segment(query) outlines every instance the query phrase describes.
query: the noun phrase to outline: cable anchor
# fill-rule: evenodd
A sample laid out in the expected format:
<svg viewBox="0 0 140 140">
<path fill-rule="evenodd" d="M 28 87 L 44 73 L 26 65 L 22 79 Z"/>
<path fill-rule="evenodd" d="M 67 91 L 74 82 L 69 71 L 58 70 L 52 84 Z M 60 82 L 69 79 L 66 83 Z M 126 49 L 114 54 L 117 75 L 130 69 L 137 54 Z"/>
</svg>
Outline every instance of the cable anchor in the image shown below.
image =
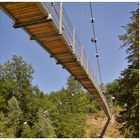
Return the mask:
<svg viewBox="0 0 140 140">
<path fill-rule="evenodd" d="M 63 24 L 62 29 L 63 30 L 65 30 L 65 26 Z"/>
<path fill-rule="evenodd" d="M 91 42 L 92 42 L 96 43 L 97 41 L 97 40 L 94 36 L 92 39 L 91 37 Z"/>
<path fill-rule="evenodd" d="M 95 21 L 95 19 L 93 18 L 91 18 L 91 23 L 94 23 Z"/>
<path fill-rule="evenodd" d="M 99 56 L 99 54 L 97 52 L 96 55 L 97 59 Z"/>
</svg>

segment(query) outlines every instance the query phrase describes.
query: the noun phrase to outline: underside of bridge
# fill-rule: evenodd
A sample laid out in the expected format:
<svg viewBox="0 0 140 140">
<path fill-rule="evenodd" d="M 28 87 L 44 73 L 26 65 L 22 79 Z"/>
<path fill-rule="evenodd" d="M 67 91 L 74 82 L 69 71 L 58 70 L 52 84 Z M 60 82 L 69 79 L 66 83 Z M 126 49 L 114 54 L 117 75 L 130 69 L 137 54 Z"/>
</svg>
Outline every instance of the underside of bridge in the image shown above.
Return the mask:
<svg viewBox="0 0 140 140">
<path fill-rule="evenodd" d="M 48 6 L 44 3 L 38 2 L 40 3 L 30 2 L 13 2 L 11 3 L 7 2 L 5 3 L 0 3 L 0 8 L 15 22 L 13 26 L 15 28 L 21 28 L 29 35 L 31 40 L 34 40 L 42 46 L 45 50 L 49 52 L 50 56 L 56 59 L 58 65 L 59 64 L 60 64 L 74 76 L 76 80 L 77 80 L 82 84 L 84 88 L 88 91 L 95 97 L 109 119 L 111 118 L 110 110 L 109 109 L 105 99 L 95 79 L 90 66 L 88 63 L 87 59 L 85 59 L 85 54 L 84 56 L 83 48 L 79 49 L 76 37 L 74 30 L 75 29 L 71 29 L 71 25 L 67 28 L 62 10 L 61 4 L 58 11 L 58 20 L 54 20 L 57 18 L 51 12 L 51 11 Z"/>
</svg>

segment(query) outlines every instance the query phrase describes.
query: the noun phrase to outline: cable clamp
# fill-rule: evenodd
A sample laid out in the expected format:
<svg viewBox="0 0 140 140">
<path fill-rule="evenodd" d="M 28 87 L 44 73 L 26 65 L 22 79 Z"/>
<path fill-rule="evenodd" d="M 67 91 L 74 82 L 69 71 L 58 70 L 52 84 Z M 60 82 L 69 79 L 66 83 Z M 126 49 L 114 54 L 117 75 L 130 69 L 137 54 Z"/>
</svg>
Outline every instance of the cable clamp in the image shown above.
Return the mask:
<svg viewBox="0 0 140 140">
<path fill-rule="evenodd" d="M 94 23 L 95 21 L 95 19 L 93 18 L 91 18 L 91 23 Z"/>
<path fill-rule="evenodd" d="M 91 37 L 91 41 L 95 43 L 97 42 L 97 40 L 94 36 L 92 39 Z"/>
</svg>

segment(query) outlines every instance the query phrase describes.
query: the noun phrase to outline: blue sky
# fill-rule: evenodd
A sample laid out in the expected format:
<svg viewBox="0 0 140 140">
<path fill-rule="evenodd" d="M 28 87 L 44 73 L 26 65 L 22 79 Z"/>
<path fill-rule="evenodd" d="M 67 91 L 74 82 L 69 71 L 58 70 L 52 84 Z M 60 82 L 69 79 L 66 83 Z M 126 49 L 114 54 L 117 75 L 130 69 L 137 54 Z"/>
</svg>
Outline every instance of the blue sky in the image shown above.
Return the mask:
<svg viewBox="0 0 140 140">
<path fill-rule="evenodd" d="M 11 19 L 7 15 L 0 11 L 0 63 L 2 64 L 8 60 L 14 55 L 22 56 L 24 60 L 31 64 L 35 71 L 33 75 L 34 80 L 33 81 L 33 85 L 38 85 L 41 90 L 47 93 L 61 89 L 62 86 L 66 88 L 66 82 L 69 74 L 66 70 L 62 69 L 61 65 L 56 65 L 55 60 L 49 57 L 49 54 L 43 49 L 34 41 L 30 41 L 28 35 L 21 29 L 15 29 L 12 27 L 13 23 Z M 100 63 L 101 67 L 102 79 L 103 83 L 110 82 L 118 77 L 119 77 L 121 71 L 126 67 L 127 67 L 126 54 L 124 49 L 120 49 L 121 42 L 117 36 L 125 33 L 125 32 L 121 25 L 125 25 L 130 22 L 129 16 L 131 16 L 130 12 L 134 10 L 138 7 L 138 4 L 133 2 L 116 2 L 118 3 L 112 2 L 94 2 L 93 5 L 93 12 L 95 19 L 95 26 L 96 34 L 98 42 L 97 43 L 100 56 Z M 97 64 L 95 54 L 95 49 L 90 40 L 92 36 L 90 18 L 89 3 L 82 3 L 84 2 L 76 3 L 77 2 L 71 3 L 63 3 L 65 9 L 72 24 L 75 28 L 78 36 L 80 40 L 83 45 L 90 62 L 92 66 L 97 79 L 99 79 L 98 75 Z"/>
</svg>

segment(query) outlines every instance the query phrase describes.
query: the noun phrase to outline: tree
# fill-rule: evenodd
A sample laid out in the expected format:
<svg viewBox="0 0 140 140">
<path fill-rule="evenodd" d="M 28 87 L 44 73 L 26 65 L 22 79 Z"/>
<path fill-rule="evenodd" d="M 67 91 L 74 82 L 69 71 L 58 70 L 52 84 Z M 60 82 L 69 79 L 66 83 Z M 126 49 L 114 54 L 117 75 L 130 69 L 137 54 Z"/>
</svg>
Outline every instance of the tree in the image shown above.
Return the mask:
<svg viewBox="0 0 140 140">
<path fill-rule="evenodd" d="M 48 116 L 48 115 L 47 111 L 42 110 L 44 109 L 39 109 L 37 113 L 37 119 L 34 125 L 35 130 L 36 134 L 37 137 L 40 138 L 54 138 L 56 137 L 54 129 L 52 125 L 51 126 L 51 122 Z"/>
<path fill-rule="evenodd" d="M 6 109 L 6 101 L 2 95 L 0 95 L 0 110 L 3 111 Z"/>
<path fill-rule="evenodd" d="M 24 122 L 23 125 L 21 135 L 22 138 L 35 138 L 36 137 L 35 132 L 35 131 L 31 126 L 30 128 L 30 124 L 29 126 L 27 122 Z"/>
<path fill-rule="evenodd" d="M 68 109 L 70 113 L 71 112 L 75 113 L 80 112 L 86 110 L 86 106 L 85 105 L 87 101 L 85 93 L 86 93 L 83 89 L 81 84 L 76 80 L 75 80 L 73 76 L 69 76 L 67 82 L 67 87 L 68 85 L 67 90 L 66 92 L 68 93 L 67 98 L 67 100 L 65 100 L 65 103 L 67 103 L 69 107 Z"/>
<path fill-rule="evenodd" d="M 28 109 L 28 104 L 30 100 L 32 92 L 32 88 L 31 83 L 33 70 L 30 64 L 29 66 L 21 57 L 13 56 L 12 60 L 7 62 L 2 65 L 0 65 L 0 84 L 1 82 L 0 89 L 0 95 L 4 97 L 7 102 L 12 96 L 15 96 L 19 102 L 19 105 L 23 112 L 25 114 Z"/>
<path fill-rule="evenodd" d="M 0 113 L 0 138 L 5 138 L 10 137 L 10 136 L 6 134 L 7 128 L 7 120 L 8 122 L 7 118 L 8 119 L 2 111 Z"/>
<path fill-rule="evenodd" d="M 14 56 L 11 60 L 7 62 L 0 66 L 0 137 L 11 138 L 19 137 L 26 138 L 36 138 L 36 137 L 40 138 L 69 137 L 82 137 L 83 135 L 85 121 L 86 117 L 86 113 L 95 113 L 97 110 L 96 102 L 94 100 L 93 96 L 88 93 L 84 90 L 82 88 L 81 84 L 74 80 L 72 76 L 69 77 L 67 82 L 68 86 L 65 90 L 64 88 L 56 92 L 53 92 L 49 94 L 45 94 L 41 92 L 38 86 L 32 86 L 31 82 L 33 69 L 32 69 L 31 65 L 27 64 L 21 57 Z"/>
<path fill-rule="evenodd" d="M 32 76 L 33 70 L 30 64 L 29 66 L 25 61 L 23 61 L 22 57 L 18 57 L 14 55 L 11 61 L 9 61 L 5 63 L 4 63 L 3 67 L 1 64 L 0 67 L 1 69 L 0 74 L 0 78 L 3 79 L 11 79 L 17 82 L 20 87 L 24 87 L 27 84 L 29 84 L 29 86 L 32 79 Z"/>
<path fill-rule="evenodd" d="M 123 26 L 126 31 L 126 34 L 119 36 L 120 40 L 124 41 L 122 47 L 125 47 L 126 49 L 126 53 L 128 54 L 127 59 L 129 64 L 128 67 L 121 72 L 121 76 L 119 80 L 119 89 L 120 91 L 118 95 L 118 100 L 120 100 L 122 108 L 122 110 L 119 115 L 117 119 L 122 125 L 121 130 L 120 128 L 121 132 L 126 136 L 124 137 L 139 137 L 139 85 L 138 87 L 139 81 L 139 9 L 135 10 L 137 11 L 130 12 L 132 13 L 132 17 L 130 18 L 132 22 L 128 24 L 125 26 Z"/>
<path fill-rule="evenodd" d="M 57 136 L 60 138 L 79 138 L 83 136 L 84 132 L 85 123 L 86 119 L 86 115 L 83 113 L 70 113 L 72 114 L 62 115 L 60 121 L 59 119 L 59 124 L 58 126 L 59 128 L 57 132 Z"/>
<path fill-rule="evenodd" d="M 17 137 L 20 137 L 20 135 L 19 135 L 22 128 L 23 120 L 23 115 L 21 110 L 19 106 L 19 104 L 16 98 L 13 96 L 8 102 L 8 107 L 9 111 L 7 117 L 8 118 L 6 124 L 7 127 L 6 132 L 5 132 L 8 137 L 15 137 L 13 138 Z"/>
<path fill-rule="evenodd" d="M 34 120 L 32 116 L 34 116 L 34 115 L 31 108 L 33 108 L 34 106 L 31 107 L 30 104 L 32 101 L 33 93 L 34 89 L 31 84 L 33 70 L 30 64 L 29 66 L 21 57 L 13 56 L 12 60 L 9 61 L 0 66 L 0 108 L 2 112 L 2 114 L 4 114 L 2 118 L 5 117 L 5 123 L 2 124 L 5 129 L 3 130 L 5 131 L 3 135 L 3 137 L 21 137 L 22 127 L 24 120 L 28 120 L 28 122 L 32 122 Z"/>
<path fill-rule="evenodd" d="M 119 104 L 123 103 L 119 101 L 121 100 L 118 99 L 119 94 L 118 96 L 118 92 L 120 95 L 119 84 L 119 83 L 117 79 L 112 82 L 107 84 L 106 83 L 105 90 L 105 97 L 106 97 L 108 102 L 109 102 L 110 105 L 113 105 L 112 97 L 115 97 L 115 104 Z"/>
<path fill-rule="evenodd" d="M 67 89 L 69 94 L 74 94 L 83 92 L 82 91 L 82 86 L 79 82 L 75 80 L 73 76 L 69 76 L 67 82 L 67 87 L 68 85 Z"/>
</svg>

